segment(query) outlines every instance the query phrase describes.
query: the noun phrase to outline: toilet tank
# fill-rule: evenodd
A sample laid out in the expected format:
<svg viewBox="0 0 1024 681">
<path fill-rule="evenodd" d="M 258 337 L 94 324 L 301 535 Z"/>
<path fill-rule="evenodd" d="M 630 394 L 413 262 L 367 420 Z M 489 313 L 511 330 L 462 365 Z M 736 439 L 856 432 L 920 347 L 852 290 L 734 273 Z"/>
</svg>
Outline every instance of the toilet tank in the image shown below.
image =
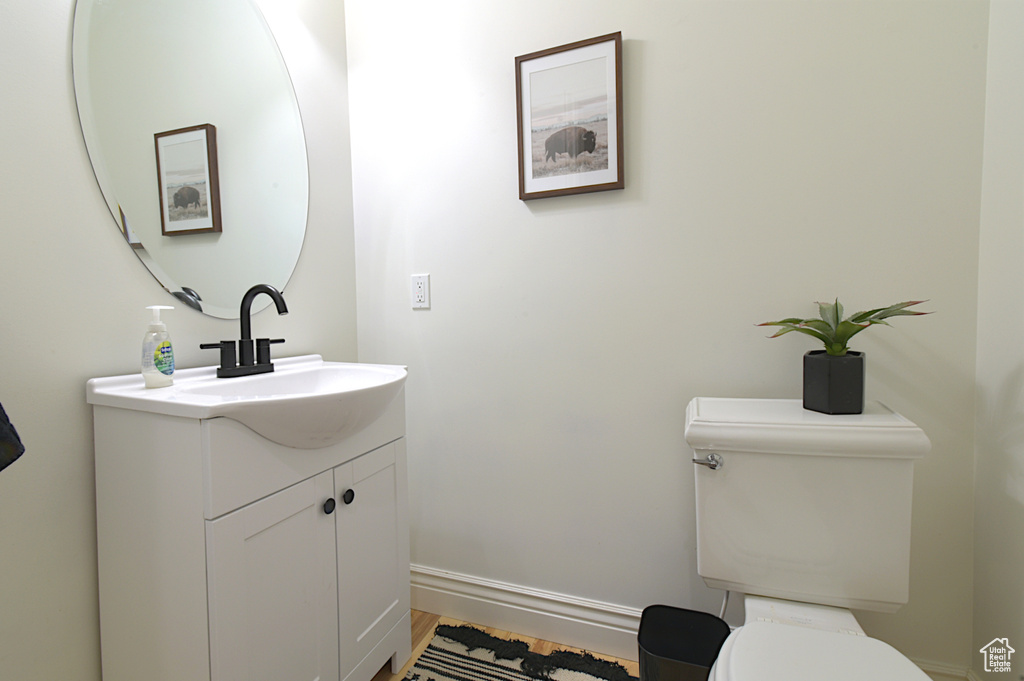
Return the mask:
<svg viewBox="0 0 1024 681">
<path fill-rule="evenodd" d="M 698 397 L 687 406 L 685 438 L 699 461 L 715 453 L 722 463 L 717 469 L 694 464 L 698 570 L 708 587 L 848 608 L 893 612 L 908 600 L 910 535 L 914 461 L 930 451 L 930 442 L 920 427 L 878 402 L 867 402 L 861 415 L 828 415 L 803 409 L 801 400 L 726 399 Z"/>
</svg>

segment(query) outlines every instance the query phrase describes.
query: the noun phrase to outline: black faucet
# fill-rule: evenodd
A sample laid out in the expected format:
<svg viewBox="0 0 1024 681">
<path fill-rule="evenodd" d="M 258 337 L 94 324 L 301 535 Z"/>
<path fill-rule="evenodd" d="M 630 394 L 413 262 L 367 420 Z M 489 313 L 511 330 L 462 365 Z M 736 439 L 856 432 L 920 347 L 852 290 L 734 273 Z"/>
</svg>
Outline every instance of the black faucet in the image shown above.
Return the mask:
<svg viewBox="0 0 1024 681">
<path fill-rule="evenodd" d="M 255 356 L 251 331 L 251 308 L 254 298 L 262 292 L 270 295 L 276 306 L 278 314 L 283 315 L 289 313 L 286 304 L 280 292 L 275 288 L 266 284 L 257 284 L 249 289 L 243 296 L 240 311 L 241 338 L 238 342 L 238 362 L 236 367 L 235 341 L 228 340 L 200 345 L 201 349 L 220 349 L 221 365 L 217 371 L 217 376 L 223 378 L 250 375 L 275 371 L 270 359 L 270 344 L 285 343 L 284 339 L 258 338 L 255 342 Z"/>
</svg>

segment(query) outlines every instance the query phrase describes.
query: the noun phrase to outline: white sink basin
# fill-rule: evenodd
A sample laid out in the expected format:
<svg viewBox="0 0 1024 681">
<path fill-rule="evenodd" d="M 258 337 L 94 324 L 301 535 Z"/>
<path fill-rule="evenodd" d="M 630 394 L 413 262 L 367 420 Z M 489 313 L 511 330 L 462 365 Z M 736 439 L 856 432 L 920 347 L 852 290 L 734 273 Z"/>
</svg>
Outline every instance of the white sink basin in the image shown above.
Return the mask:
<svg viewBox="0 0 1024 681">
<path fill-rule="evenodd" d="M 400 392 L 408 374 L 405 366 L 327 362 L 317 355 L 274 360 L 275 372 L 237 378 L 217 378 L 215 366 L 175 371 L 173 386 L 147 390 L 141 374 L 93 379 L 87 381 L 87 402 L 94 404 L 192 418 L 226 417 L 240 422 L 267 439 L 286 446 L 309 449 L 324 447 L 341 441 L 374 422 Z"/>
</svg>

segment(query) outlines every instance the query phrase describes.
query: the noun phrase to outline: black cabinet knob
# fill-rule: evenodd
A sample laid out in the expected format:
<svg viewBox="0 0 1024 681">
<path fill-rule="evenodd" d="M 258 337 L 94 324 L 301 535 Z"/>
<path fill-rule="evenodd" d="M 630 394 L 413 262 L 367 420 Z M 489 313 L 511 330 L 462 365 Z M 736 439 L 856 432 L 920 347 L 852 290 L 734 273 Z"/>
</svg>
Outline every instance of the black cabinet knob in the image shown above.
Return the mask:
<svg viewBox="0 0 1024 681">
<path fill-rule="evenodd" d="M 355 493 L 353 489 L 347 489 L 342 496 L 342 501 L 347 505 L 353 503 L 355 497 Z"/>
<path fill-rule="evenodd" d="M 336 504 L 335 500 L 333 498 L 329 498 L 324 502 L 323 509 L 325 514 L 329 515 L 335 510 Z"/>
</svg>

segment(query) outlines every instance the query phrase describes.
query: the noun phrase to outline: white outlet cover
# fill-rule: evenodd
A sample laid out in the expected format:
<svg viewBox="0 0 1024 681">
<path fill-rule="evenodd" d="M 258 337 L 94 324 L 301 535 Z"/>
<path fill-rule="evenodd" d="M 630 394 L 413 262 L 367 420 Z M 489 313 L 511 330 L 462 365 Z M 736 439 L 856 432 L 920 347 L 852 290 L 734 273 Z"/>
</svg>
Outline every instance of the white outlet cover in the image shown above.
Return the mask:
<svg viewBox="0 0 1024 681">
<path fill-rule="evenodd" d="M 430 297 L 429 274 L 411 275 L 411 304 L 413 309 L 430 309 Z"/>
</svg>

